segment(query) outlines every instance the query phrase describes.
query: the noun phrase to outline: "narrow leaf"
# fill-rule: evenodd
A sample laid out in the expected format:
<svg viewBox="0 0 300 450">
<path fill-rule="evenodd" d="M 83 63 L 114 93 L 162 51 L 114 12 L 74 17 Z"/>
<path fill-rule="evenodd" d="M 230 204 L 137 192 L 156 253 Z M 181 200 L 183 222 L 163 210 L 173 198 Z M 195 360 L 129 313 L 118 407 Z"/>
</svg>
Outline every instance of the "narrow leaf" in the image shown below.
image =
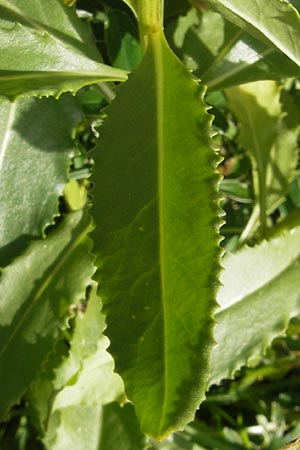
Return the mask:
<svg viewBox="0 0 300 450">
<path fill-rule="evenodd" d="M 284 332 L 290 319 L 300 314 L 300 278 L 299 274 L 300 260 L 300 226 L 268 242 L 266 241 L 254 248 L 245 248 L 237 253 L 224 258 L 223 265 L 225 269 L 221 276 L 222 287 L 219 292 L 218 299 L 221 308 L 216 315 L 217 325 L 215 335 L 217 346 L 213 348 L 211 363 L 212 375 L 208 385 L 217 384 L 223 379 L 233 377 L 236 371 L 243 366 L 257 363 L 275 337 Z"/>
<path fill-rule="evenodd" d="M 58 198 L 63 192 L 64 187 L 67 182 L 71 158 L 74 154 L 74 144 L 71 138 L 71 133 L 82 116 L 77 104 L 71 95 L 66 95 L 57 101 L 53 99 L 21 99 L 12 104 L 6 100 L 1 103 L 0 112 L 0 138 L 2 142 L 0 150 L 0 267 L 5 265 L 34 237 L 40 237 L 45 227 L 53 222 L 53 217 L 58 214 Z"/>
<path fill-rule="evenodd" d="M 107 111 L 108 117 L 100 131 L 100 146 L 95 150 L 94 199 L 93 213 L 97 226 L 94 235 L 94 249 L 99 255 L 97 261 L 100 270 L 98 275 L 101 297 L 104 302 L 108 326 L 107 333 L 111 342 L 110 350 L 116 362 L 116 369 L 124 379 L 126 393 L 135 406 L 138 418 L 145 433 L 155 437 L 162 437 L 182 427 L 194 417 L 195 412 L 204 396 L 210 350 L 212 345 L 212 313 L 215 307 L 215 288 L 219 268 L 218 229 L 219 224 L 216 186 L 218 179 L 215 168 L 218 158 L 211 146 L 210 129 L 211 119 L 203 102 L 203 90 L 168 48 L 162 35 L 159 31 L 150 36 L 149 46 L 142 63 L 120 90 L 116 99 Z"/>
<path fill-rule="evenodd" d="M 270 0 L 262 2 L 257 0 L 207 0 L 208 3 L 225 17 L 240 27 L 264 42 L 268 43 L 275 47 L 288 57 L 300 67 L 300 18 L 298 12 L 288 0 Z M 201 3 L 201 0 L 196 0 L 196 3 Z"/>
<path fill-rule="evenodd" d="M 80 88 L 85 85 L 97 82 L 115 80 L 122 81 L 126 79 L 125 72 L 102 64 L 101 57 L 92 41 L 88 26 L 79 20 L 73 8 L 69 8 L 60 0 L 31 0 L 27 2 L 20 0 L 0 0 L 0 37 L 1 43 L 0 74 L 0 95 L 14 98 L 18 96 L 47 96 L 52 95 L 59 96 L 62 92 L 69 91 L 75 92 Z"/>
<path fill-rule="evenodd" d="M 14 262 L 3 270 L 0 280 L 1 297 L 0 306 L 0 416 L 3 417 L 11 406 L 18 401 L 40 368 L 42 363 L 65 324 L 65 320 L 69 315 L 69 306 L 85 296 L 86 287 L 94 270 L 92 263 L 92 258 L 89 253 L 90 243 L 86 236 L 90 229 L 90 221 L 79 212 L 67 215 L 57 230 L 52 232 L 47 238 L 32 243 L 23 255 L 14 260 Z"/>
<path fill-rule="evenodd" d="M 297 110 L 286 104 L 292 114 L 291 116 L 286 114 L 280 101 L 280 88 L 274 81 L 262 81 L 228 89 L 226 92 L 232 109 L 240 123 L 240 129 L 239 142 L 249 153 L 252 160 L 254 192 L 256 199 L 252 216 L 243 234 L 242 238 L 250 237 L 260 223 L 262 237 L 265 233 L 267 214 L 272 213 L 282 200 L 288 190 L 290 182 L 294 175 L 298 160 L 298 154 L 297 143 L 299 131 L 299 122 L 293 118 L 298 116 Z"/>
</svg>

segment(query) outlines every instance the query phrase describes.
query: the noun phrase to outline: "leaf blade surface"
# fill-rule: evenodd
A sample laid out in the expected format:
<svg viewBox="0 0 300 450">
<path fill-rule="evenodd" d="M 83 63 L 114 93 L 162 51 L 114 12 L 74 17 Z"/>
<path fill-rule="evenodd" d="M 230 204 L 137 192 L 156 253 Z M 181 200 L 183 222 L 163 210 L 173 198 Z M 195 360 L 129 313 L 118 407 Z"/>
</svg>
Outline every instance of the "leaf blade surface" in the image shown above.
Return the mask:
<svg viewBox="0 0 300 450">
<path fill-rule="evenodd" d="M 156 33 L 142 63 L 132 75 L 108 110 L 109 117 L 101 130 L 100 146 L 94 154 L 96 162 L 93 215 L 97 225 L 94 237 L 95 251 L 100 254 L 97 260 L 99 270 L 98 279 L 108 324 L 107 333 L 111 342 L 110 348 L 116 363 L 116 369 L 124 378 L 126 394 L 134 403 L 138 418 L 145 433 L 159 438 L 181 427 L 192 418 L 204 394 L 203 381 L 207 375 L 207 360 L 212 341 L 212 312 L 215 307 L 214 296 L 219 256 L 217 229 L 219 225 L 216 186 L 218 178 L 215 169 L 218 158 L 211 146 L 210 129 L 211 120 L 201 99 L 203 91 L 170 51 L 161 34 Z M 197 346 L 202 353 L 200 359 L 194 360 L 194 350 Z M 205 261 L 200 255 L 206 254 Z"/>
<path fill-rule="evenodd" d="M 73 130 L 83 115 L 71 95 L 65 95 L 58 100 L 50 99 L 20 99 L 12 104 L 7 100 L 1 101 L 0 116 L 0 137 L 2 142 L 0 148 L 0 267 L 5 265 L 26 246 L 30 239 L 40 237 L 46 226 L 53 223 L 54 216 L 58 214 L 58 200 L 68 180 L 71 157 L 75 154 L 73 141 L 71 135 Z"/>
<path fill-rule="evenodd" d="M 300 311 L 299 281 L 300 239 L 300 228 L 298 227 L 286 233 L 269 241 L 264 241 L 259 245 L 253 248 L 246 247 L 235 254 L 226 256 L 223 262 L 224 270 L 221 276 L 222 287 L 219 292 L 218 301 L 221 307 L 216 314 L 217 325 L 215 335 L 217 343 L 212 352 L 211 367 L 213 372 L 208 385 L 219 384 L 221 380 L 231 378 L 243 366 L 257 364 L 274 338 L 285 331 L 290 319 L 299 315 Z"/>
<path fill-rule="evenodd" d="M 293 104 L 293 100 L 287 96 L 286 101 L 282 102 L 280 97 L 281 89 L 274 81 L 262 81 L 229 88 L 226 92 L 232 110 L 239 121 L 240 129 L 238 140 L 244 149 L 248 151 L 252 161 L 253 173 L 253 182 L 255 197 L 255 204 L 248 224 L 241 238 L 250 237 L 260 223 L 262 237 L 265 233 L 267 214 L 271 214 L 282 201 L 289 188 L 289 184 L 295 174 L 298 161 L 298 152 L 297 143 L 299 131 L 297 108 Z"/>
<path fill-rule="evenodd" d="M 181 16 L 166 25 L 166 34 L 173 49 L 179 57 L 210 90 L 218 90 L 241 84 L 267 79 L 279 80 L 285 78 L 299 76 L 300 70 L 299 66 L 270 44 L 261 41 L 227 20 L 217 12 L 205 8 L 191 8 L 185 16 Z"/>
<path fill-rule="evenodd" d="M 0 416 L 4 416 L 12 405 L 17 402 L 35 376 L 47 354 L 51 349 L 61 330 L 66 324 L 66 320 L 70 315 L 69 306 L 85 296 L 86 287 L 94 270 L 93 259 L 89 253 L 90 243 L 86 236 L 90 229 L 90 220 L 82 216 L 82 210 L 68 215 L 58 229 L 45 239 L 33 242 L 24 253 L 2 271 L 0 282 L 1 294 L 0 337 L 1 346 L 0 351 L 0 367 L 1 395 Z"/>
<path fill-rule="evenodd" d="M 62 92 L 69 91 L 75 92 L 84 85 L 104 81 L 118 80 L 123 81 L 126 77 L 126 72 L 104 65 L 98 52 L 92 41 L 88 27 L 76 17 L 75 10 L 67 7 L 59 0 L 36 1 L 24 2 L 17 0 L 10 2 L 6 0 L 0 0 L 0 30 L 1 48 L 0 71 L 0 95 L 12 98 L 19 96 L 47 96 L 52 95 L 59 96 Z"/>
<path fill-rule="evenodd" d="M 261 2 L 258 0 L 208 0 L 209 4 L 228 19 L 240 27 L 247 30 L 251 34 L 265 42 L 267 42 L 277 48 L 300 67 L 300 46 L 299 42 L 300 24 L 300 18 L 298 12 L 289 1 L 281 0 L 270 0 L 267 2 Z"/>
</svg>

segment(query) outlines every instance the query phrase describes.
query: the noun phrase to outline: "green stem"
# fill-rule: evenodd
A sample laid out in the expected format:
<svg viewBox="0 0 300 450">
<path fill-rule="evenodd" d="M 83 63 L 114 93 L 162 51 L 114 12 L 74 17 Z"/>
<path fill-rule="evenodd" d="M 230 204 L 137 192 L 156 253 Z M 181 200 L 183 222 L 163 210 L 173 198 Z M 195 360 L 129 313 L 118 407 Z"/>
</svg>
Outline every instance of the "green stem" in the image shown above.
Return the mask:
<svg viewBox="0 0 300 450">
<path fill-rule="evenodd" d="M 148 45 L 149 35 L 154 34 L 161 31 L 163 27 L 163 18 L 164 0 L 139 0 L 137 3 L 137 12 L 139 25 L 139 29 L 143 50 L 145 52 Z"/>
</svg>

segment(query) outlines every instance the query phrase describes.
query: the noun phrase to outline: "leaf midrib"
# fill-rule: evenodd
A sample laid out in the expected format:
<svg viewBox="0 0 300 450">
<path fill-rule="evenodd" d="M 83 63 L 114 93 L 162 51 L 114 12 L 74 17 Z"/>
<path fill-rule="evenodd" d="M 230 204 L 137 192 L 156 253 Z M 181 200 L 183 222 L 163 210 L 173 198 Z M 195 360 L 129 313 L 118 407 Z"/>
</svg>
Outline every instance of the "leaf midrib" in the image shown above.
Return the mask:
<svg viewBox="0 0 300 450">
<path fill-rule="evenodd" d="M 4 160 L 8 146 L 14 120 L 16 112 L 16 103 L 11 102 L 13 103 L 10 104 L 10 109 L 8 115 L 5 133 L 4 132 L 4 136 L 0 150 L 0 172 L 1 172 L 3 165 Z"/>
<path fill-rule="evenodd" d="M 164 235 L 165 237 L 164 210 L 164 162 L 164 78 L 163 43 L 163 37 L 162 33 L 158 32 L 152 34 L 149 44 L 153 46 L 154 64 L 156 91 L 157 134 L 158 158 L 158 188 L 159 240 L 159 257 L 160 279 L 161 288 L 162 314 L 163 327 L 164 373 L 163 379 L 164 387 L 162 409 L 159 425 L 159 430 L 163 429 L 163 423 L 166 413 L 168 398 L 167 394 L 168 390 L 167 384 L 168 382 L 168 362 L 167 333 L 167 327 L 166 318 L 167 310 L 166 295 L 165 274 L 166 260 Z"/>
<path fill-rule="evenodd" d="M 77 72 L 79 71 L 74 72 L 48 71 L 46 72 L 42 71 L 37 73 L 35 72 L 28 72 L 16 75 L 16 74 L 8 76 L 2 76 L 0 71 L 0 82 L 3 81 L 30 79 L 41 79 L 55 77 L 67 78 L 66 77 L 77 79 L 81 77 L 91 78 L 96 79 L 103 79 L 103 75 L 99 71 L 91 72 Z M 113 80 L 117 80 L 115 75 L 111 77 Z M 120 80 L 124 80 L 126 78 L 119 76 Z M 105 79 L 111 79 L 107 76 L 105 76 Z"/>
</svg>

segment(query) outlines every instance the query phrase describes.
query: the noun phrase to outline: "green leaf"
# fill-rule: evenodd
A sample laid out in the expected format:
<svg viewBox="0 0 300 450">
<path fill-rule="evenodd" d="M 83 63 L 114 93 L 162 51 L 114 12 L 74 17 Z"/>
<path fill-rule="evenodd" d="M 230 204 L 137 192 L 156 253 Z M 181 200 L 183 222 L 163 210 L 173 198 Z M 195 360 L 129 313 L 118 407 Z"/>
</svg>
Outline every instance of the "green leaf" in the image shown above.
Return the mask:
<svg viewBox="0 0 300 450">
<path fill-rule="evenodd" d="M 46 421 L 44 441 L 46 448 L 53 450 L 59 450 L 71 448 L 75 450 L 98 450 L 104 419 L 103 405 L 124 397 L 122 381 L 118 375 L 113 372 L 114 363 L 112 357 L 107 353 L 108 339 L 103 336 L 104 324 L 104 318 L 100 311 L 101 307 L 99 298 L 93 293 L 89 301 L 85 312 L 79 312 L 76 319 L 75 330 L 71 343 L 70 355 L 54 371 L 55 376 L 51 381 L 53 394 L 41 400 L 38 395 L 41 384 L 47 385 L 48 370 L 43 375 L 41 380 L 37 380 L 36 387 L 32 389 L 31 398 L 40 415 L 41 422 Z M 48 407 L 47 416 L 45 412 L 45 403 Z M 38 394 L 33 396 L 36 388 Z"/>
<path fill-rule="evenodd" d="M 300 278 L 299 274 L 300 260 L 300 226 L 270 241 L 266 241 L 253 248 L 245 248 L 237 253 L 224 258 L 223 265 L 225 269 L 221 276 L 222 287 L 219 292 L 218 299 L 221 308 L 216 314 L 217 325 L 215 331 L 215 338 L 218 344 L 213 348 L 211 363 L 212 375 L 208 385 L 217 384 L 223 379 L 232 378 L 237 370 L 246 365 L 252 365 L 261 360 L 262 356 L 275 337 L 284 332 L 290 319 L 300 314 Z"/>
<path fill-rule="evenodd" d="M 98 255 L 97 263 L 99 268 L 98 279 L 108 324 L 107 334 L 111 342 L 110 350 L 116 362 L 116 369 L 124 379 L 127 396 L 133 401 L 143 432 L 154 437 L 162 437 L 182 427 L 194 417 L 195 412 L 204 396 L 204 390 L 208 372 L 208 360 L 212 343 L 212 313 L 215 307 L 215 293 L 219 268 L 218 228 L 220 223 L 218 218 L 217 189 L 218 176 L 215 167 L 219 159 L 211 145 L 211 118 L 203 101 L 203 89 L 170 51 L 159 31 L 149 37 L 149 46 L 143 61 L 127 82 L 120 89 L 116 99 L 107 110 L 108 117 L 100 131 L 100 144 L 94 153 L 95 162 L 93 215 L 97 225 L 94 235 L 94 250 Z"/>
<path fill-rule="evenodd" d="M 0 225 L 0 266 L 4 266 L 34 237 L 40 237 L 46 226 L 52 223 L 54 216 L 58 214 L 58 200 L 68 180 L 68 175 L 71 159 L 74 154 L 74 144 L 71 138 L 71 134 L 82 115 L 75 101 L 71 95 L 65 95 L 58 101 L 51 99 L 20 99 L 14 104 L 6 100 L 1 103 L 0 114 L 0 139 L 2 143 L 0 147 L 0 194 L 1 200 Z"/>
<path fill-rule="evenodd" d="M 236 201 L 243 203 L 252 203 L 253 201 L 249 187 L 246 184 L 234 179 L 225 179 L 221 181 L 220 187 L 220 191 L 224 194 L 229 198 Z"/>
<path fill-rule="evenodd" d="M 85 296 L 86 287 L 94 270 L 92 263 L 93 259 L 89 253 L 90 247 L 90 241 L 86 236 L 90 229 L 90 221 L 79 212 L 68 215 L 56 230 L 45 239 L 33 242 L 22 256 L 15 259 L 13 263 L 3 270 L 0 279 L 1 296 L 0 305 L 0 395 L 1 399 L 0 408 L 0 417 L 4 416 L 12 405 L 17 402 L 35 376 L 47 354 L 53 346 L 54 341 L 59 335 L 61 329 L 65 326 L 66 318 L 70 315 L 69 306 Z"/>
<path fill-rule="evenodd" d="M 264 2 L 249 0 L 208 0 L 206 2 L 223 15 L 227 19 L 259 39 L 270 44 L 287 56 L 300 67 L 300 18 L 296 9 L 287 0 L 269 0 Z M 197 5 L 202 0 L 195 0 Z"/>
<path fill-rule="evenodd" d="M 123 11 L 113 10 L 108 10 L 108 24 L 105 31 L 106 40 L 109 59 L 114 66 L 126 70 L 131 71 L 137 67 L 141 60 L 142 54 L 141 48 L 138 36 L 138 31 L 136 26 L 131 17 Z"/>
<path fill-rule="evenodd" d="M 115 402 L 103 407 L 102 418 L 102 427 L 98 450 L 138 450 L 149 449 L 145 444 L 146 440 L 140 430 L 139 424 L 135 415 L 134 409 L 132 405 L 128 403 L 122 407 Z"/>
<path fill-rule="evenodd" d="M 278 80 L 287 77 L 300 76 L 300 67 L 272 46 L 259 41 L 244 30 L 229 22 L 219 14 L 209 9 L 200 9 L 191 8 L 186 15 L 168 23 L 166 27 L 166 34 L 173 49 L 180 58 L 207 86 L 209 90 L 223 89 L 234 85 L 267 79 Z"/>
<path fill-rule="evenodd" d="M 52 95 L 59 96 L 62 92 L 69 91 L 75 92 L 80 88 L 85 85 L 97 82 L 115 80 L 122 81 L 126 79 L 125 72 L 102 64 L 101 58 L 92 40 L 88 26 L 78 19 L 73 8 L 69 8 L 60 0 L 33 0 L 26 2 L 19 0 L 0 0 L 0 31 L 1 49 L 0 72 L 0 95 L 14 98 L 18 96 L 47 96 Z"/>
<path fill-rule="evenodd" d="M 283 199 L 289 188 L 290 182 L 293 178 L 298 161 L 298 154 L 297 143 L 299 131 L 298 113 L 294 106 L 287 102 L 283 106 L 280 101 L 280 94 L 281 88 L 272 81 L 262 81 L 228 89 L 226 92 L 229 99 L 231 109 L 235 114 L 240 123 L 240 130 L 239 141 L 242 147 L 249 151 L 253 168 L 253 180 L 255 199 L 255 203 L 252 215 L 247 226 L 242 235 L 242 239 L 249 238 L 260 224 L 261 235 L 265 236 L 267 215 L 273 212 Z"/>
</svg>

